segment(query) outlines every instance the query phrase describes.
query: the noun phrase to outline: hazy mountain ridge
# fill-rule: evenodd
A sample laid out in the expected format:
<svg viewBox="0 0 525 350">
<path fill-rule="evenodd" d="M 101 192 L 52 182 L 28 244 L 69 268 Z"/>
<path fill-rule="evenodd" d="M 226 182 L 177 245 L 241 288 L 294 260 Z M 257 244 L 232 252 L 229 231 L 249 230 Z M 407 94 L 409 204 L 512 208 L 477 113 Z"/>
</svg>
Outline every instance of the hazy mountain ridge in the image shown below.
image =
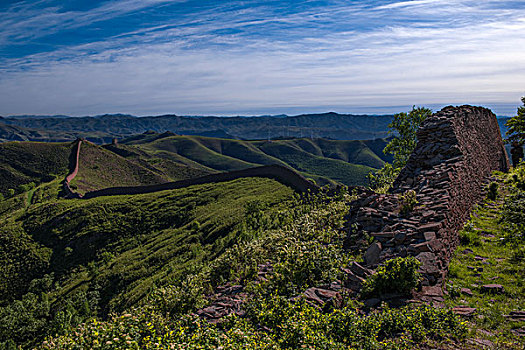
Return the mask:
<svg viewBox="0 0 525 350">
<path fill-rule="evenodd" d="M 2 120 L 3 124 L 29 129 L 44 130 L 72 134 L 83 134 L 91 137 L 90 133 L 97 133 L 96 137 L 122 137 L 142 133 L 149 130 L 160 132 L 170 131 L 178 134 L 193 135 L 206 133 L 206 136 L 228 136 L 239 139 L 263 139 L 281 137 L 318 137 L 353 140 L 385 137 L 392 117 L 388 115 L 375 116 L 342 114 L 332 113 L 308 114 L 289 117 L 277 116 L 247 117 L 187 117 L 172 115 L 137 117 L 126 115 L 108 115 L 92 117 L 65 118 L 49 117 L 29 117 L 25 118 L 9 117 Z"/>
</svg>

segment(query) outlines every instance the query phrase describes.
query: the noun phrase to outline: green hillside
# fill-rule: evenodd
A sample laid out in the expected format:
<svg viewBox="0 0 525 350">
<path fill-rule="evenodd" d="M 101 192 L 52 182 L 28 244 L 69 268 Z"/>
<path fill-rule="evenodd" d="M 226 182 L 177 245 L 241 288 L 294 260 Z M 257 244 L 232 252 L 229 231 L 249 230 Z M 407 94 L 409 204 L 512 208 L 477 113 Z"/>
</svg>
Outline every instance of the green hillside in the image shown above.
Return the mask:
<svg viewBox="0 0 525 350">
<path fill-rule="evenodd" d="M 25 185 L 31 183 L 37 184 L 51 181 L 57 176 L 65 176 L 68 172 L 69 162 L 69 158 L 71 151 L 71 143 L 14 142 L 8 142 L 4 143 L 0 143 L 0 193 L 6 195 L 9 189 L 19 190 L 20 185 Z"/>
<path fill-rule="evenodd" d="M 185 189 L 132 196 L 107 197 L 88 200 L 51 200 L 17 209 L 15 205 L 16 197 L 6 201 L 10 209 L 0 214 L 3 224 L 0 228 L 0 260 L 3 267 L 0 279 L 0 339 L 12 339 L 18 343 L 33 343 L 44 336 L 92 316 L 103 316 L 113 311 L 122 311 L 141 300 L 156 287 L 181 280 L 186 274 L 200 269 L 219 256 L 229 247 L 257 236 L 261 231 L 279 227 L 286 221 L 286 215 L 279 214 L 280 210 L 288 208 L 293 197 L 292 190 L 272 180 L 257 178 L 248 178 L 225 183 L 194 186 Z"/>
<path fill-rule="evenodd" d="M 352 196 L 343 192 L 333 197 L 322 194 L 299 197 L 285 186 L 269 179 L 251 178 L 142 195 L 107 197 L 84 200 L 57 199 L 60 179 L 36 186 L 32 198 L 26 192 L 0 202 L 0 262 L 4 268 L 0 271 L 0 349 L 10 349 L 18 344 L 26 348 L 61 349 L 168 349 L 172 348 L 275 349 L 477 349 L 482 348 L 523 349 L 523 322 L 519 317 L 525 298 L 521 277 L 523 273 L 523 223 L 525 170 L 520 168 L 507 175 L 498 174 L 499 189 L 495 200 L 489 199 L 480 204 L 460 234 L 461 244 L 450 266 L 445 309 L 416 304 L 394 309 L 384 304 L 372 311 L 360 294 L 343 294 L 318 306 L 305 291 L 343 282 L 348 268 L 362 257 L 362 251 L 342 248 L 347 232 L 342 229 Z M 285 141 L 281 157 L 297 157 L 305 153 L 318 157 L 328 154 L 327 148 L 305 140 Z M 228 304 L 232 301 L 242 303 L 242 316 L 231 316 L 221 323 L 207 322 L 195 313 Z M 474 316 L 457 316 L 451 307 L 475 307 Z M 499 284 L 504 292 L 490 293 L 483 288 L 484 284 Z M 214 140 L 215 144 L 204 143 L 216 153 L 224 152 L 225 146 Z M 333 160 L 350 154 L 332 149 Z M 260 142 L 265 148 L 279 143 Z"/>
<path fill-rule="evenodd" d="M 261 141 L 247 141 L 213 138 L 198 136 L 171 136 L 167 134 L 160 134 L 149 133 L 122 140 L 118 147 L 145 153 L 141 156 L 167 159 L 175 163 L 183 165 L 209 173 L 214 172 L 239 170 L 260 165 L 278 164 L 290 167 L 298 171 L 305 176 L 313 179 L 321 185 L 337 182 L 347 185 L 366 185 L 366 176 L 370 171 L 382 167 L 385 162 L 391 160 L 381 152 L 387 141 L 383 139 L 364 141 L 346 141 L 319 139 L 296 139 Z"/>
<path fill-rule="evenodd" d="M 171 179 L 158 170 L 151 167 L 147 168 L 138 163 L 127 159 L 117 154 L 99 146 L 94 145 L 87 142 L 83 142 L 80 150 L 78 174 L 71 183 L 72 188 L 82 194 L 89 191 L 97 190 L 109 187 L 122 186 L 134 186 L 155 184 L 170 181 Z"/>
</svg>

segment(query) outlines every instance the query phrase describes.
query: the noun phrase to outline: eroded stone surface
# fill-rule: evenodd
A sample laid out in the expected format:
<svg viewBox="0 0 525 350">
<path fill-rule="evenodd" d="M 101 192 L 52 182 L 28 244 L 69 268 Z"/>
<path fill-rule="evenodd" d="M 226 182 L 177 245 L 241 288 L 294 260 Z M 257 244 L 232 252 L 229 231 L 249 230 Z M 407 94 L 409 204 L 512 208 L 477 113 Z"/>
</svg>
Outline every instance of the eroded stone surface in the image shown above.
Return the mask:
<svg viewBox="0 0 525 350">
<path fill-rule="evenodd" d="M 459 241 L 457 233 L 469 216 L 472 206 L 482 198 L 487 181 L 494 170 L 507 171 L 509 164 L 495 115 L 490 110 L 480 107 L 462 106 L 445 108 L 425 121 L 418 132 L 418 143 L 407 164 L 394 183 L 390 194 L 365 194 L 359 199 L 351 204 L 347 227 L 348 235 L 347 246 L 354 244 L 352 239 L 365 231 L 375 240 L 365 252 L 364 259 L 367 268 L 374 268 L 388 259 L 410 255 L 415 256 L 422 263 L 420 271 L 423 275 L 423 286 L 442 286 L 452 254 Z M 405 215 L 401 215 L 401 204 L 398 195 L 409 190 L 415 191 L 418 204 L 412 211 Z"/>
</svg>

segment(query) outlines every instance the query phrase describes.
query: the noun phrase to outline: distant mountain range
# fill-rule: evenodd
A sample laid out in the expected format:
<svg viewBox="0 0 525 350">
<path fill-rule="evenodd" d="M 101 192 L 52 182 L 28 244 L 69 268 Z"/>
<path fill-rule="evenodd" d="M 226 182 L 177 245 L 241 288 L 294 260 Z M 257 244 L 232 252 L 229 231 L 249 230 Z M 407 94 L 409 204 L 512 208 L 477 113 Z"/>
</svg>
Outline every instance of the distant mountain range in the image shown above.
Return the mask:
<svg viewBox="0 0 525 350">
<path fill-rule="evenodd" d="M 70 117 L 61 115 L 51 116 L 37 116 L 29 115 L 0 118 L 0 141 L 29 141 L 62 142 L 69 141 L 82 137 L 99 144 L 110 143 L 113 138 L 120 139 L 150 131 L 158 133 L 169 132 L 179 135 L 191 135 L 244 140 L 257 140 L 287 138 L 322 138 L 340 140 L 367 140 L 388 137 L 388 125 L 392 119 L 393 115 L 363 115 L 341 114 L 331 112 L 320 114 L 306 114 L 294 116 L 278 115 L 273 116 L 241 117 L 181 116 L 171 115 L 140 117 L 123 114 L 111 114 L 83 117 Z M 507 129 L 504 125 L 509 118 L 499 116 L 498 120 L 503 138 Z"/>
<path fill-rule="evenodd" d="M 106 115 L 91 117 L 38 116 L 10 117 L 0 119 L 0 139 L 7 140 L 64 141 L 82 137 L 97 143 L 107 143 L 113 138 L 121 138 L 150 131 L 163 133 L 167 131 L 182 135 L 195 135 L 248 140 L 302 137 L 347 140 L 357 140 L 382 138 L 387 136 L 388 125 L 393 117 L 389 115 L 373 116 L 330 113 L 292 116 L 229 117 L 186 117 L 171 115 L 144 117 L 137 117 L 129 115 Z"/>
</svg>

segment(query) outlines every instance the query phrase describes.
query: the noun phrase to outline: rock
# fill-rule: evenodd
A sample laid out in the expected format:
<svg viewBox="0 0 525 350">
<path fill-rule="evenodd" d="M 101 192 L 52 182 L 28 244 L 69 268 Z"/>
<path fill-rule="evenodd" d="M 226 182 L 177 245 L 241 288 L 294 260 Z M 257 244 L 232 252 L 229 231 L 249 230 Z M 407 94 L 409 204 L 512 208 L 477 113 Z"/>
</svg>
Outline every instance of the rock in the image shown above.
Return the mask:
<svg viewBox="0 0 525 350">
<path fill-rule="evenodd" d="M 406 238 L 406 234 L 402 232 L 395 234 L 394 239 L 394 243 L 398 245 L 404 242 Z"/>
<path fill-rule="evenodd" d="M 452 309 L 453 312 L 457 314 L 462 316 L 469 317 L 473 316 L 477 311 L 477 309 L 476 308 L 466 307 L 459 306 Z"/>
<path fill-rule="evenodd" d="M 308 289 L 302 294 L 304 295 L 306 300 L 314 303 L 320 306 L 321 306 L 325 303 L 324 302 L 316 293 L 316 289 L 317 288 L 313 287 Z"/>
<path fill-rule="evenodd" d="M 463 294 L 470 296 L 473 296 L 473 294 L 471 290 L 472 289 L 466 288 L 461 288 L 460 292 Z"/>
<path fill-rule="evenodd" d="M 424 239 L 427 241 L 431 241 L 435 239 L 436 239 L 436 233 L 432 231 L 427 231 L 429 232 L 424 232 Z"/>
<path fill-rule="evenodd" d="M 421 294 L 428 296 L 435 297 L 443 297 L 443 291 L 441 287 L 442 286 L 424 286 L 423 288 L 422 286 Z"/>
<path fill-rule="evenodd" d="M 508 314 L 510 315 L 504 315 L 504 317 L 508 318 L 515 322 L 525 322 L 525 311 L 513 311 Z"/>
<path fill-rule="evenodd" d="M 525 337 L 525 327 L 521 327 L 523 328 L 515 329 L 511 330 L 512 333 L 517 336 L 521 337 Z"/>
<path fill-rule="evenodd" d="M 345 269 L 344 270 L 347 274 L 345 284 L 345 286 L 355 292 L 359 292 L 361 289 L 365 281 L 365 279 L 361 277 L 354 274 L 351 270 Z"/>
<path fill-rule="evenodd" d="M 409 245 L 408 250 L 415 255 L 416 255 L 423 252 L 430 252 L 431 250 L 429 245 L 425 242 L 422 243 Z"/>
<path fill-rule="evenodd" d="M 443 225 L 439 222 L 437 223 L 431 223 L 420 226 L 418 229 L 419 232 L 425 232 L 430 231 L 437 232 L 442 226 Z"/>
<path fill-rule="evenodd" d="M 498 284 L 486 284 L 488 285 L 483 285 L 481 288 L 482 292 L 496 294 L 503 294 L 504 292 L 504 288 L 502 285 Z"/>
<path fill-rule="evenodd" d="M 342 307 L 342 298 L 339 292 L 321 288 L 313 287 L 306 290 L 303 294 L 306 300 L 311 303 L 318 306 L 325 306 L 329 305 L 335 307 Z"/>
<path fill-rule="evenodd" d="M 379 258 L 382 248 L 382 247 L 381 243 L 377 242 L 376 242 L 369 246 L 363 257 L 366 264 L 367 265 L 374 265 L 378 263 L 379 262 Z"/>
<path fill-rule="evenodd" d="M 392 232 L 377 232 L 375 233 L 371 233 L 371 237 L 372 236 L 379 239 L 389 239 L 394 237 L 394 233 Z"/>
<path fill-rule="evenodd" d="M 349 267 L 352 272 L 356 275 L 360 277 L 364 278 L 374 273 L 373 272 L 373 271 L 365 267 L 354 261 Z"/>
<path fill-rule="evenodd" d="M 416 257 L 421 263 L 420 271 L 425 274 L 433 275 L 440 274 L 441 272 L 438 266 L 436 255 L 430 252 L 424 252 L 419 254 Z"/>
</svg>

